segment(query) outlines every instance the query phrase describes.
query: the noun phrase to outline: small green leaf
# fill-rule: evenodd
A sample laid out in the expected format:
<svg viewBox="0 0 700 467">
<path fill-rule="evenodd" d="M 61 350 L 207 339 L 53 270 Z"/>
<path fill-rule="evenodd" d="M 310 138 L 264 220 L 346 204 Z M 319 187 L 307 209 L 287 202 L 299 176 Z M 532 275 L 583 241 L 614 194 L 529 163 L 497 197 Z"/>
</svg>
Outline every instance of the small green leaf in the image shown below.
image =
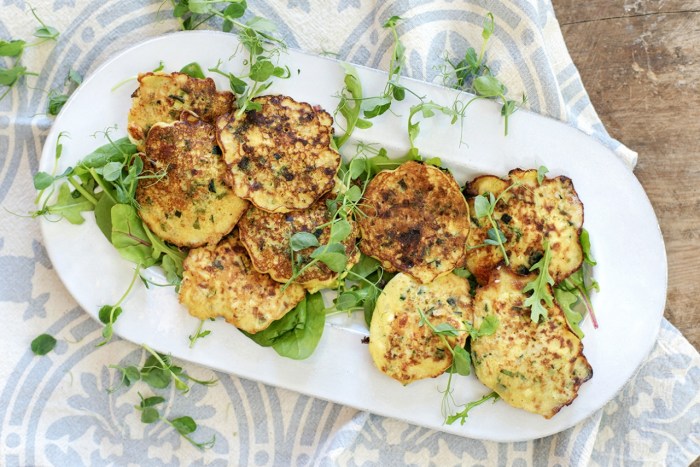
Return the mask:
<svg viewBox="0 0 700 467">
<path fill-rule="evenodd" d="M 152 407 L 158 404 L 165 402 L 164 398 L 160 396 L 153 396 L 141 400 L 140 407 L 143 408 Z"/>
<path fill-rule="evenodd" d="M 290 241 L 290 246 L 293 252 L 297 252 L 310 247 L 314 247 L 319 246 L 319 242 L 317 237 L 311 233 L 307 232 L 297 232 L 291 236 Z"/>
<path fill-rule="evenodd" d="M 12 40 L 10 41 L 0 40 L 0 56 L 13 57 L 20 56 L 26 46 L 26 42 L 22 40 Z"/>
<path fill-rule="evenodd" d="M 319 261 L 323 263 L 331 270 L 335 272 L 339 273 L 345 270 L 347 263 L 347 256 L 343 253 L 327 252 L 321 254 L 316 257 Z"/>
<path fill-rule="evenodd" d="M 479 337 L 485 336 L 489 336 L 494 334 L 498 328 L 499 324 L 498 318 L 494 314 L 485 316 L 479 329 L 477 335 Z"/>
<path fill-rule="evenodd" d="M 223 13 L 226 18 L 230 20 L 231 19 L 236 19 L 240 18 L 244 15 L 247 8 L 246 0 L 243 1 L 232 3 L 225 9 Z"/>
<path fill-rule="evenodd" d="M 455 346 L 453 349 L 453 357 L 452 370 L 458 374 L 464 376 L 468 376 L 471 372 L 471 359 L 469 354 L 463 347 L 459 346 Z"/>
<path fill-rule="evenodd" d="M 582 229 L 580 235 L 580 241 L 585 261 L 588 265 L 593 266 L 597 265 L 597 263 L 592 256 L 591 252 L 591 248 L 590 237 L 589 233 L 586 229 Z"/>
<path fill-rule="evenodd" d="M 204 73 L 200 65 L 196 62 L 192 62 L 181 68 L 180 72 L 194 78 L 204 79 L 205 77 Z"/>
<path fill-rule="evenodd" d="M 142 410 L 141 415 L 141 422 L 145 424 L 150 424 L 155 422 L 159 420 L 160 418 L 159 412 L 155 408 L 151 407 L 147 407 Z"/>
<path fill-rule="evenodd" d="M 191 417 L 187 416 L 183 416 L 175 419 L 170 420 L 173 427 L 182 435 L 187 435 L 193 432 L 197 429 L 197 425 L 195 421 Z"/>
<path fill-rule="evenodd" d="M 109 162 L 102 168 L 101 173 L 106 181 L 113 182 L 117 180 L 120 176 L 123 168 L 123 163 L 119 162 Z"/>
<path fill-rule="evenodd" d="M 159 368 L 154 368 L 144 371 L 143 369 L 141 373 L 141 378 L 144 382 L 150 386 L 155 389 L 163 389 L 167 387 L 170 383 L 171 379 L 171 375 L 169 372 Z"/>
<path fill-rule="evenodd" d="M 20 66 L 15 66 L 12 68 L 7 69 L 5 68 L 0 68 L 0 85 L 5 86 L 11 86 L 22 76 L 28 74 L 26 67 Z"/>
<path fill-rule="evenodd" d="M 56 116 L 60 111 L 67 101 L 69 97 L 67 94 L 49 94 L 49 100 L 47 110 L 48 114 L 52 116 Z"/>
<path fill-rule="evenodd" d="M 259 61 L 256 61 L 251 67 L 250 73 L 249 77 L 254 81 L 261 82 L 268 80 L 272 75 L 275 69 L 274 64 L 268 60 L 263 60 Z"/>
<path fill-rule="evenodd" d="M 360 303 L 359 297 L 355 293 L 351 292 L 344 292 L 336 297 L 335 301 L 335 305 L 336 309 L 340 311 L 351 310 Z"/>
<path fill-rule="evenodd" d="M 350 188 L 345 194 L 345 198 L 348 202 L 353 203 L 355 203 L 359 201 L 362 197 L 362 191 L 359 186 L 355 185 L 354 185 L 350 187 Z"/>
<path fill-rule="evenodd" d="M 352 227 L 348 221 L 344 219 L 341 219 L 331 225 L 331 231 L 329 241 L 331 243 L 338 243 L 343 241 L 348 238 L 352 231 Z"/>
<path fill-rule="evenodd" d="M 506 88 L 498 79 L 491 75 L 483 75 L 475 79 L 473 83 L 474 89 L 477 95 L 483 97 L 497 97 L 505 94 Z"/>
<path fill-rule="evenodd" d="M 41 334 L 31 341 L 31 349 L 34 354 L 41 356 L 45 355 L 54 349 L 57 343 L 56 339 L 52 336 L 48 334 Z"/>
<path fill-rule="evenodd" d="M 537 176 L 538 184 L 540 184 L 544 181 L 545 176 L 549 171 L 549 170 L 546 166 L 542 165 L 537 169 Z"/>
<path fill-rule="evenodd" d="M 116 321 L 118 317 L 122 312 L 122 308 L 118 306 L 114 307 L 111 305 L 105 305 L 100 308 L 98 314 L 99 320 L 104 324 L 112 324 Z"/>
<path fill-rule="evenodd" d="M 403 19 L 399 16 L 393 15 L 395 16 L 391 16 L 383 25 L 383 28 L 394 28 L 397 24 L 398 22 L 402 20 Z"/>
<path fill-rule="evenodd" d="M 374 258 L 361 253 L 360 259 L 357 264 L 356 264 L 351 268 L 351 272 L 363 278 L 365 278 L 376 271 L 381 268 L 380 262 Z"/>
<path fill-rule="evenodd" d="M 491 204 L 487 198 L 483 195 L 479 195 L 474 198 L 474 203 L 475 215 L 480 219 L 487 216 L 491 213 Z"/>
<path fill-rule="evenodd" d="M 486 42 L 490 38 L 494 31 L 495 27 L 495 22 L 493 14 L 490 12 L 488 12 L 483 24 L 482 37 Z"/>
<path fill-rule="evenodd" d="M 55 39 L 59 36 L 59 32 L 56 28 L 49 26 L 43 26 L 36 29 L 33 36 L 40 38 L 45 39 Z"/>
<path fill-rule="evenodd" d="M 53 182 L 54 178 L 49 174 L 45 172 L 39 172 L 34 175 L 33 180 L 34 186 L 36 190 L 40 190 L 48 188 Z"/>
</svg>

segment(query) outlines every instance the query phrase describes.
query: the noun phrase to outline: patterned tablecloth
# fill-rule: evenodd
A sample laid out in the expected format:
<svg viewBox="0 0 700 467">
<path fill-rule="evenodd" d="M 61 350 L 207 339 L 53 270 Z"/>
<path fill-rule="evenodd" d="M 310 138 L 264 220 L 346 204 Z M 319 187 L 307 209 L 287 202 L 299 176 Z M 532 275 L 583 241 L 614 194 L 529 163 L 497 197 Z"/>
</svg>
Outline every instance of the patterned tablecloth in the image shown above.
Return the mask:
<svg viewBox="0 0 700 467">
<path fill-rule="evenodd" d="M 133 407 L 138 396 L 125 388 L 109 394 L 115 376 L 106 365 L 139 360 L 142 349 L 119 339 L 97 349 L 101 327 L 77 306 L 56 275 L 44 249 L 37 220 L 8 213 L 32 212 L 35 193 L 32 183 L 44 139 L 54 120 L 45 114 L 48 89 L 62 89 L 69 68 L 86 75 L 118 51 L 141 40 L 178 29 L 170 3 L 153 0 L 36 0 L 33 5 L 42 19 L 62 32 L 58 40 L 27 49 L 21 63 L 39 76 L 23 79 L 0 103 L 0 273 L 0 296 L 2 363 L 0 367 L 0 465 L 279 465 L 331 465 L 478 464 L 482 465 L 687 464 L 700 455 L 700 356 L 670 323 L 663 321 L 656 345 L 636 375 L 608 405 L 577 426 L 549 438 L 510 444 L 476 441 L 437 432 L 223 374 L 216 374 L 221 383 L 208 388 L 195 385 L 187 397 L 174 398 L 169 413 L 190 413 L 201 424 L 196 436 L 206 439 L 215 433 L 217 441 L 212 450 L 198 451 L 165 424 L 143 425 Z M 490 10 L 496 18 L 496 31 L 489 49 L 490 66 L 514 93 L 525 92 L 531 110 L 571 123 L 604 143 L 632 167 L 637 155 L 609 137 L 597 117 L 564 44 L 550 2 L 543 0 L 517 0 L 512 2 L 391 0 L 386 2 L 369 0 L 249 0 L 249 11 L 274 21 L 290 46 L 314 52 L 333 52 L 346 61 L 387 69 L 391 42 L 381 24 L 393 14 L 405 18 L 398 30 L 407 49 L 407 76 L 438 82 L 437 67 L 445 52 L 458 57 L 469 44 L 478 48 L 484 15 Z M 0 9 L 0 39 L 30 38 L 37 24 L 24 0 L 3 0 Z M 30 340 L 46 331 L 59 339 L 56 349 L 45 357 L 35 357 L 29 349 Z M 204 376 L 210 371 L 187 364 L 188 371 Z M 0 67 L 11 67 L 11 60 L 0 58 Z M 215 23 L 201 27 L 219 28 Z"/>
</svg>

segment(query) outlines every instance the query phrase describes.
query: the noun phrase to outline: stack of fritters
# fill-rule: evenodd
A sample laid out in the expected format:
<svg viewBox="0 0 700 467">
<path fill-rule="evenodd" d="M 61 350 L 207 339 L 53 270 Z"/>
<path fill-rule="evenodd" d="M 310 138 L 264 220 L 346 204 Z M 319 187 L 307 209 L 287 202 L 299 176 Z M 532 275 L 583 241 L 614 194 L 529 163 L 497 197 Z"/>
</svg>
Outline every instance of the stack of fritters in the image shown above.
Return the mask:
<svg viewBox="0 0 700 467">
<path fill-rule="evenodd" d="M 144 172 L 136 191 L 143 222 L 159 237 L 179 247 L 191 248 L 185 261 L 179 299 L 193 316 L 203 319 L 221 316 L 237 327 L 251 334 L 263 330 L 296 306 L 303 298 L 307 289 L 313 291 L 336 284 L 339 275 L 322 265 L 311 267 L 294 283 L 283 286 L 292 276 L 289 238 L 298 231 L 314 232 L 322 242 L 330 236 L 324 196 L 332 190 L 340 161 L 340 155 L 330 147 L 333 121 L 326 112 L 284 96 L 268 96 L 255 99 L 262 109 L 237 115 L 231 92 L 217 92 L 213 80 L 193 78 L 181 73 L 147 73 L 139 76 L 139 88 L 134 92 L 128 125 L 130 138 L 143 152 Z M 350 266 L 360 257 L 355 245 L 358 230 L 354 228 L 345 243 Z M 239 219 L 245 215 L 247 220 L 236 230 Z"/>
</svg>

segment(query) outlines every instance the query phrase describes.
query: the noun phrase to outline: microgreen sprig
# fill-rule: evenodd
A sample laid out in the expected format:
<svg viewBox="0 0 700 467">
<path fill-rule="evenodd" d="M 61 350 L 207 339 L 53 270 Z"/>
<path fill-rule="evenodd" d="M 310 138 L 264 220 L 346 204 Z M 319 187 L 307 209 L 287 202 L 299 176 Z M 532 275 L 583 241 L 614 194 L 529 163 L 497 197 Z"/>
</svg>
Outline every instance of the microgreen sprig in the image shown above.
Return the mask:
<svg viewBox="0 0 700 467">
<path fill-rule="evenodd" d="M 504 259 L 505 264 L 507 267 L 510 263 L 504 244 L 507 240 L 504 233 L 497 225 L 493 215 L 497 205 L 503 198 L 507 192 L 519 185 L 519 183 L 513 183 L 504 190 L 496 197 L 490 192 L 478 195 L 474 199 L 474 209 L 476 218 L 479 219 L 487 218 L 491 226 L 487 233 L 487 237 L 482 245 L 469 246 L 470 249 L 478 248 L 485 245 L 498 246 Z"/>
<path fill-rule="evenodd" d="M 520 102 L 506 98 L 507 88 L 500 80 L 495 77 L 485 62 L 485 54 L 488 42 L 495 30 L 495 22 L 493 14 L 489 12 L 484 20 L 482 31 L 482 42 L 479 54 L 470 46 L 466 51 L 464 58 L 455 63 L 448 58 L 445 59 L 446 63 L 442 70 L 445 84 L 456 89 L 463 90 L 475 94 L 478 98 L 495 99 L 502 103 L 501 114 L 504 119 L 504 135 L 508 134 L 509 117 L 521 106 L 527 101 L 524 93 Z"/>
<path fill-rule="evenodd" d="M 197 430 L 197 423 L 189 416 L 184 416 L 172 419 L 169 419 L 160 414 L 156 406 L 167 401 L 161 396 L 151 396 L 146 398 L 139 392 L 140 401 L 139 405 L 135 405 L 134 408 L 141 413 L 140 419 L 142 423 L 149 424 L 161 421 L 169 425 L 173 428 L 186 440 L 199 449 L 207 449 L 214 446 L 216 439 L 214 435 L 210 440 L 203 442 L 197 442 L 189 435 Z"/>
<path fill-rule="evenodd" d="M 28 71 L 26 67 L 19 64 L 24 51 L 28 48 L 40 45 L 48 41 L 57 39 L 59 35 L 59 31 L 55 28 L 44 23 L 37 14 L 35 8 L 30 6 L 31 13 L 40 25 L 32 34 L 39 39 L 30 43 L 20 39 L 0 40 L 0 57 L 14 58 L 14 62 L 13 66 L 8 68 L 0 66 L 0 87 L 4 87 L 8 88 L 0 95 L 0 101 L 7 96 L 22 76 L 38 76 L 38 73 Z"/>
</svg>

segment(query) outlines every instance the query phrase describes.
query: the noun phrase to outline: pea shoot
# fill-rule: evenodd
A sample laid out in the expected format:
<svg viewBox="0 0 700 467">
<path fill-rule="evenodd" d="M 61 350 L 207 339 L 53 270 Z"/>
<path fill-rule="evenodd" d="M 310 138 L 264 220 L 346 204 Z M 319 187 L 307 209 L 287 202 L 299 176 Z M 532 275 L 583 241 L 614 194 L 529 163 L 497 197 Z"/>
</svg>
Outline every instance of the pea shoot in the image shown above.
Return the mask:
<svg viewBox="0 0 700 467">
<path fill-rule="evenodd" d="M 495 22 L 493 14 L 489 12 L 484 20 L 482 31 L 482 43 L 478 55 L 474 48 L 470 47 L 466 50 L 465 55 L 460 61 L 454 62 L 446 57 L 446 64 L 443 68 L 443 79 L 445 84 L 456 89 L 467 91 L 479 98 L 496 99 L 502 103 L 501 114 L 504 119 L 504 133 L 507 137 L 509 118 L 520 106 L 525 105 L 526 99 L 524 93 L 520 102 L 506 98 L 507 88 L 499 79 L 495 77 L 485 61 L 485 55 L 488 42 L 495 30 Z"/>
<path fill-rule="evenodd" d="M 8 40 L 0 39 L 0 57 L 6 57 L 14 60 L 13 66 L 9 67 L 0 66 L 0 88 L 6 87 L 5 91 L 0 94 L 0 101 L 6 97 L 14 86 L 19 82 L 20 78 L 27 76 L 38 76 L 38 73 L 29 71 L 20 62 L 23 54 L 26 49 L 37 46 L 51 40 L 56 41 L 59 35 L 59 31 L 55 28 L 44 23 L 38 15 L 35 8 L 30 7 L 31 13 L 40 25 L 33 34 L 37 39 L 36 41 L 29 43 L 21 39 L 12 39 Z"/>
<path fill-rule="evenodd" d="M 146 360 L 141 368 L 135 365 L 122 366 L 110 365 L 109 367 L 117 370 L 120 374 L 120 382 L 118 386 L 107 389 L 111 393 L 122 387 L 130 387 L 140 381 L 149 386 L 153 391 L 165 390 L 173 380 L 176 388 L 183 393 L 189 391 L 189 386 L 185 383 L 185 379 L 205 386 L 215 384 L 217 380 L 200 380 L 187 375 L 180 367 L 173 364 L 169 356 L 157 353 L 144 344 L 143 348 L 151 355 Z M 160 421 L 169 425 L 173 428 L 185 439 L 199 449 L 211 448 L 215 442 L 215 437 L 205 442 L 197 442 L 189 435 L 197 431 L 198 425 L 191 416 L 183 416 L 176 418 L 168 418 L 162 415 L 157 406 L 167 402 L 165 398 L 159 395 L 145 397 L 139 392 L 140 403 L 133 407 L 141 413 L 140 418 L 142 423 L 149 424 Z"/>
</svg>

